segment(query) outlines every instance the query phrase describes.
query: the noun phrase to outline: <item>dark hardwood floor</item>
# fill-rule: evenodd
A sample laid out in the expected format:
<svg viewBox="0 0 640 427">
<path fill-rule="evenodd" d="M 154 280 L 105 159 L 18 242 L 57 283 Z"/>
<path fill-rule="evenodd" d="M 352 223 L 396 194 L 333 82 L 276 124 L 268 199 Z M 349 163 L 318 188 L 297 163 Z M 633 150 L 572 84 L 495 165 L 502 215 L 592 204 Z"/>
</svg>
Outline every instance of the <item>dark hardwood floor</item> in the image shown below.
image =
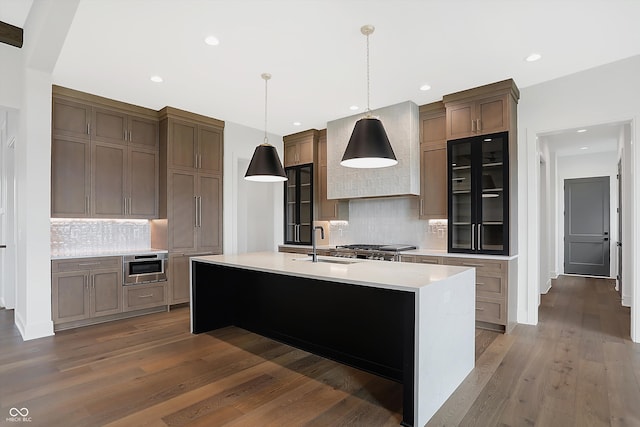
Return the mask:
<svg viewBox="0 0 640 427">
<path fill-rule="evenodd" d="M 174 311 L 60 332 L 53 336 L 23 343 L 13 323 L 13 310 L 0 310 L 0 425 L 17 425 L 9 419 L 11 408 L 28 408 L 31 426 L 364 426 L 398 426 L 401 419 L 401 385 L 232 327 L 201 335 L 189 334 L 188 307 Z M 640 346 L 629 341 L 629 309 L 621 307 L 610 281 L 562 276 L 542 299 L 538 326 L 519 325 L 508 336 L 478 329 L 476 336 L 476 368 L 428 424 L 432 426 L 640 426 Z"/>
</svg>

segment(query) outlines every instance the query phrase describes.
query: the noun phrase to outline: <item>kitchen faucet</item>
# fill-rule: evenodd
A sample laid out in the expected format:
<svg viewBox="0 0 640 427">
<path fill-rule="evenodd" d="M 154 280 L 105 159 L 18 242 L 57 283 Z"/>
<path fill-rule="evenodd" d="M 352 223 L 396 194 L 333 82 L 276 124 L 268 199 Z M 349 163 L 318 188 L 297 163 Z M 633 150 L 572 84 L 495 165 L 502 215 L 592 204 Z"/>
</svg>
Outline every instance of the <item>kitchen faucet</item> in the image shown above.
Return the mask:
<svg viewBox="0 0 640 427">
<path fill-rule="evenodd" d="M 312 230 L 312 246 L 313 250 L 312 255 L 312 262 L 316 263 L 317 262 L 316 241 L 316 230 L 320 229 L 321 235 L 321 239 L 324 239 L 324 228 L 321 226 L 314 226 Z"/>
</svg>

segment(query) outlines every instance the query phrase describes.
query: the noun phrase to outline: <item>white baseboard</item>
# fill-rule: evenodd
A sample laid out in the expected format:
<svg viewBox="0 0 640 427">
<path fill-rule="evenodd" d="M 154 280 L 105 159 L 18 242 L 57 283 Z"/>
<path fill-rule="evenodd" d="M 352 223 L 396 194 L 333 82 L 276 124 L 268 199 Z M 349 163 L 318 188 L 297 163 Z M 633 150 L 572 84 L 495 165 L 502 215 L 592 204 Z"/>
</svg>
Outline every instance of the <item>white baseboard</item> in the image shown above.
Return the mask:
<svg viewBox="0 0 640 427">
<path fill-rule="evenodd" d="M 542 289 L 541 287 L 540 293 L 542 294 L 546 294 L 551 290 L 552 286 L 552 279 L 550 278 L 546 283 Z"/>
<path fill-rule="evenodd" d="M 23 341 L 25 341 L 54 335 L 53 322 L 49 321 L 42 322 L 38 324 L 26 324 L 19 313 L 16 310 L 14 313 L 15 319 L 15 323 L 18 329 L 22 336 Z"/>
<path fill-rule="evenodd" d="M 632 296 L 624 296 L 623 294 L 621 302 L 622 306 L 629 307 L 631 307 Z"/>
</svg>

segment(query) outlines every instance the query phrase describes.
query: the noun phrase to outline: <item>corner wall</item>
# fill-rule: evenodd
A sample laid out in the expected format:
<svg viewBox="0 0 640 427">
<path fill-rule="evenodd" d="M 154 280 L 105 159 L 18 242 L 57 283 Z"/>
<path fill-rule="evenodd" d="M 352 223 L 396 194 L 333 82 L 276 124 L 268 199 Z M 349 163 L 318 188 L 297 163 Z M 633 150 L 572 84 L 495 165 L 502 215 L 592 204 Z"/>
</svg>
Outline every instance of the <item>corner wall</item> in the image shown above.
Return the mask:
<svg viewBox="0 0 640 427">
<path fill-rule="evenodd" d="M 519 243 L 518 323 L 534 324 L 538 323 L 539 273 L 539 210 L 537 206 L 539 195 L 539 160 L 536 136 L 542 133 L 597 124 L 628 121 L 632 122 L 631 140 L 638 141 L 637 125 L 640 121 L 640 78 L 640 55 L 522 89 L 518 115 L 518 136 L 519 193 L 526 196 L 520 198 L 518 206 L 520 245 Z M 635 220 L 624 250 L 631 261 L 623 266 L 623 275 L 633 288 L 633 297 L 631 315 L 631 338 L 636 342 L 640 342 L 640 292 L 634 266 L 639 264 L 640 246 L 637 225 L 640 221 L 638 210 L 638 201 L 633 189 L 640 186 L 640 177 L 635 171 L 640 163 L 640 152 L 632 144 L 624 150 L 631 162 L 631 167 L 625 172 L 623 177 L 633 188 L 627 188 L 623 197 L 630 202 L 622 213 Z"/>
</svg>

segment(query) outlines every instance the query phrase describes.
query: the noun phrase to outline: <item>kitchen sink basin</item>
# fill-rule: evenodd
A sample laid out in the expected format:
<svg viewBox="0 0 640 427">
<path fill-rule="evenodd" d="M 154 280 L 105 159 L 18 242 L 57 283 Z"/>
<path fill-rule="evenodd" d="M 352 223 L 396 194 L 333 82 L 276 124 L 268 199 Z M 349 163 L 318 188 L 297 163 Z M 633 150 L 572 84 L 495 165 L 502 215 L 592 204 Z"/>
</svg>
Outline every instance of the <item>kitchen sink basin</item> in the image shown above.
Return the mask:
<svg viewBox="0 0 640 427">
<path fill-rule="evenodd" d="M 350 259 L 330 258 L 324 258 L 318 257 L 317 262 L 320 263 L 344 264 L 352 264 L 357 263 L 360 261 Z M 310 257 L 305 257 L 303 258 L 293 258 L 294 261 L 299 261 L 312 262 L 312 258 Z"/>
</svg>

